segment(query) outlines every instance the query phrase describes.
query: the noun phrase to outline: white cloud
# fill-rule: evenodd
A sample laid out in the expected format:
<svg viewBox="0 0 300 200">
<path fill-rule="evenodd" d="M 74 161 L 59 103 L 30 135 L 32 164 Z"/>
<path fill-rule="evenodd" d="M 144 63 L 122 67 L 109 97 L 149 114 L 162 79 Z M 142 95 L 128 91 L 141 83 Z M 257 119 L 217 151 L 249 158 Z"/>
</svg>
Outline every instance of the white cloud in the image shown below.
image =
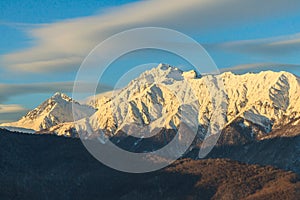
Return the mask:
<svg viewBox="0 0 300 200">
<path fill-rule="evenodd" d="M 278 0 L 268 1 L 254 0 L 250 1 L 232 0 L 188 0 L 184 1 L 180 0 L 150 0 L 133 3 L 109 10 L 101 15 L 80 18 L 49 24 L 44 24 L 37 27 L 28 26 L 27 33 L 33 40 L 34 45 L 27 49 L 5 55 L 2 58 L 2 65 L 11 70 L 18 72 L 20 71 L 41 73 L 45 72 L 72 71 L 78 67 L 83 59 L 92 48 L 112 34 L 131 28 L 145 26 L 160 26 L 175 29 L 189 34 L 194 33 L 202 33 L 211 30 L 219 30 L 225 27 L 237 25 L 273 17 L 277 15 L 283 15 L 287 13 L 298 12 L 300 5 L 300 1 L 296 0 Z"/>
<path fill-rule="evenodd" d="M 233 51 L 241 53 L 252 54 L 254 53 L 262 55 L 283 55 L 293 53 L 298 53 L 300 50 L 300 33 L 296 33 L 296 34 L 287 35 L 276 37 L 265 38 L 249 40 L 244 40 L 229 42 L 224 42 L 226 43 L 207 45 L 215 49 L 223 50 L 228 51 Z"/>
<path fill-rule="evenodd" d="M 270 45 L 271 46 L 277 46 L 294 45 L 300 45 L 300 33 L 296 34 L 290 35 L 283 37 L 277 38 L 277 41 L 276 40 L 276 38 L 273 38 L 275 41 L 271 42 Z"/>
<path fill-rule="evenodd" d="M 56 66 L 60 67 L 59 71 L 71 71 L 70 68 L 73 69 L 73 67 L 78 65 L 82 60 L 82 58 L 80 57 L 67 57 L 63 58 L 54 58 L 52 59 L 35 61 L 22 63 L 17 63 L 11 66 L 11 69 L 16 71 L 20 71 L 33 72 L 33 73 L 37 71 L 42 72 L 50 72 L 54 69 L 52 67 Z"/>
<path fill-rule="evenodd" d="M 220 69 L 220 72 L 225 72 L 229 71 L 237 73 L 256 72 L 268 70 L 277 71 L 297 70 L 299 70 L 300 66 L 300 65 L 294 64 L 273 63 L 251 63 L 249 64 L 244 64 L 233 66 L 228 68 L 224 68 Z"/>
<path fill-rule="evenodd" d="M 57 92 L 72 93 L 73 89 L 74 82 L 51 82 L 49 83 L 42 83 L 20 84 L 0 84 L 0 104 L 6 101 L 10 98 L 14 96 L 20 96 L 26 94 L 49 94 Z M 111 90 L 113 88 L 112 87 L 105 85 L 102 84 L 101 87 L 98 87 L 98 93 L 105 91 Z M 83 91 L 81 92 L 92 92 L 90 91 L 84 91 L 84 88 L 89 88 L 88 85 L 93 83 L 82 83 L 80 85 Z"/>
<path fill-rule="evenodd" d="M 15 104 L 0 104 L 0 124 L 2 123 L 14 121 L 27 113 L 29 110 L 25 108 L 21 105 Z"/>
<path fill-rule="evenodd" d="M 6 113 L 10 113 L 23 112 L 27 110 L 29 110 L 23 107 L 23 106 L 16 104 L 0 104 L 0 114 Z"/>
</svg>

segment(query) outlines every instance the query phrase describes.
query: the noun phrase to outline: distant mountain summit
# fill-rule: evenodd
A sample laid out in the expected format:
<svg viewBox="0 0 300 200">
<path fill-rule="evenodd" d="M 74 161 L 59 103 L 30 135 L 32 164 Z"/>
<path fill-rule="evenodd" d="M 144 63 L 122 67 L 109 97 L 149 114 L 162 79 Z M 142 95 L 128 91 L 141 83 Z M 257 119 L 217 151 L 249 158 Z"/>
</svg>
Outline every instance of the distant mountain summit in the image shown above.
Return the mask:
<svg viewBox="0 0 300 200">
<path fill-rule="evenodd" d="M 15 127 L 20 128 L 31 129 L 35 131 L 39 131 L 47 129 L 61 123 L 73 121 L 72 106 L 73 102 L 76 107 L 77 113 L 79 116 L 86 117 L 92 115 L 95 111 L 95 109 L 89 106 L 85 105 L 81 105 L 65 94 L 57 92 L 50 98 L 45 101 L 36 108 L 32 110 L 19 120 L 15 122 L 1 124 L 1 126 L 8 127 Z"/>
</svg>

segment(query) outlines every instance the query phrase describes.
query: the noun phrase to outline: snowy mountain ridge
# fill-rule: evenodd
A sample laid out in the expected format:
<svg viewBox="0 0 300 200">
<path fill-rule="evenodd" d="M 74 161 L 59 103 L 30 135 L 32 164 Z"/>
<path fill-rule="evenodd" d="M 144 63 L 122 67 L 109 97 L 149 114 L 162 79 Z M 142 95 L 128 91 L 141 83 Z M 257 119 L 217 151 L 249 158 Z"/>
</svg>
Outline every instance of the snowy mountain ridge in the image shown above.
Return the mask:
<svg viewBox="0 0 300 200">
<path fill-rule="evenodd" d="M 289 72 L 280 72 L 266 71 L 256 74 L 250 73 L 239 75 L 228 72 L 217 75 L 206 75 L 200 78 L 195 71 L 184 72 L 177 68 L 163 64 L 159 66 L 143 73 L 137 78 L 131 81 L 127 86 L 120 90 L 107 93 L 88 100 L 87 104 L 96 108 L 96 112 L 92 109 L 86 110 L 87 106 L 78 105 L 83 111 L 82 119 L 74 123 L 72 119 L 71 106 L 73 100 L 63 95 L 58 95 L 68 106 L 62 108 L 58 106 L 54 110 L 50 103 L 43 104 L 29 113 L 19 121 L 8 125 L 26 128 L 34 128 L 34 130 L 43 130 L 60 135 L 74 135 L 74 131 L 82 131 L 88 136 L 94 133 L 103 133 L 108 137 L 116 134 L 121 131 L 134 135 L 138 129 L 142 133 L 145 126 L 151 132 L 156 128 L 177 129 L 184 119 L 185 123 L 193 127 L 197 126 L 199 137 L 203 137 L 208 131 L 213 134 L 241 118 L 243 121 L 238 123 L 239 126 L 253 129 L 251 133 L 252 137 L 262 137 L 271 131 L 289 123 L 293 120 L 295 125 L 299 123 L 300 113 L 300 79 Z M 35 121 L 30 116 L 43 116 L 41 117 L 34 117 Z"/>
<path fill-rule="evenodd" d="M 265 134 L 274 129 L 279 128 L 291 121 L 300 117 L 300 93 L 299 78 L 292 74 L 287 72 L 277 72 L 267 71 L 256 74 L 249 73 L 241 75 L 236 75 L 230 72 L 226 72 L 219 75 L 208 75 L 198 78 L 194 71 L 186 72 L 181 71 L 180 69 L 161 64 L 157 67 L 142 74 L 136 79 L 131 81 L 126 87 L 119 91 L 108 93 L 102 96 L 98 99 L 97 112 L 88 119 L 80 120 L 75 126 L 72 122 L 59 125 L 49 130 L 61 134 L 68 131 L 71 127 L 84 132 L 105 132 L 109 135 L 113 135 L 121 130 L 130 134 L 144 126 L 149 126 L 151 131 L 156 127 L 163 127 L 169 129 L 176 129 L 181 124 L 183 103 L 179 101 L 184 99 L 184 104 L 187 112 L 191 120 L 186 119 L 186 123 L 195 124 L 195 119 L 200 127 L 200 135 L 205 134 L 208 129 L 213 133 L 221 130 L 227 125 L 233 122 L 238 118 L 243 118 L 245 122 L 241 126 L 249 127 L 255 125 L 260 128 L 253 130 L 253 134 Z M 185 87 L 186 82 L 190 90 Z"/>
</svg>

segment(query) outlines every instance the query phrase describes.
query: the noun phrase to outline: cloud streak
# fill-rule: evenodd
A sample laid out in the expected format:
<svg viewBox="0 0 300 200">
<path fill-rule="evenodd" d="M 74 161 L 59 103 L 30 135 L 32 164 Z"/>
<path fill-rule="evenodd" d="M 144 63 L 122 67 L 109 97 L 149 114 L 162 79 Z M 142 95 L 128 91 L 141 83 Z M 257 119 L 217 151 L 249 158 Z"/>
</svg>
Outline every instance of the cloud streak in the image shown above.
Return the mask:
<svg viewBox="0 0 300 200">
<path fill-rule="evenodd" d="M 21 84 L 0 84 L 0 104 L 10 99 L 11 97 L 16 96 L 20 96 L 26 94 L 49 94 L 57 92 L 72 93 L 73 89 L 74 82 L 54 82 L 52 83 L 43 83 Z M 97 92 L 99 93 L 102 92 L 107 91 L 112 89 L 113 88 L 107 85 L 101 84 L 98 88 Z M 89 84 L 93 84 L 91 83 L 81 83 L 82 93 L 88 92 L 92 92 L 90 91 L 84 91 L 84 88 L 88 88 Z"/>
<path fill-rule="evenodd" d="M 225 72 L 230 71 L 236 73 L 256 72 L 265 71 L 265 70 L 280 71 L 295 70 L 299 70 L 300 68 L 300 64 L 291 64 L 273 63 L 253 63 L 249 64 L 244 64 L 233 66 L 228 68 L 224 68 L 220 69 L 220 72 Z"/>
<path fill-rule="evenodd" d="M 16 104 L 0 104 L 0 114 L 13 113 L 26 111 L 27 109 L 20 105 Z"/>
<path fill-rule="evenodd" d="M 297 12 L 300 5 L 300 1 L 296 0 L 273 0 L 271 4 L 269 1 L 254 0 L 252 1 L 230 0 L 175 0 L 171 2 L 168 0 L 151 0 L 133 3 L 109 10 L 103 14 L 89 17 L 85 17 L 48 24 L 25 28 L 27 34 L 35 42 L 32 47 L 2 56 L 2 65 L 8 69 L 15 72 L 44 73 L 73 71 L 77 69 L 84 58 L 93 47 L 111 35 L 130 28 L 145 26 L 160 26 L 175 29 L 190 34 L 198 34 L 207 32 L 213 30 L 220 30 L 230 26 L 235 26 L 239 24 L 249 23 L 287 13 Z"/>
<path fill-rule="evenodd" d="M 20 105 L 16 104 L 0 104 L 0 124 L 3 123 L 16 120 L 18 118 L 28 112 L 29 110 Z"/>
<path fill-rule="evenodd" d="M 298 53 L 300 52 L 300 33 L 296 33 L 298 34 L 286 35 L 278 37 L 274 37 L 258 39 L 250 40 L 244 40 L 229 42 L 218 44 L 207 45 L 211 48 L 215 49 L 235 52 L 247 54 L 255 54 L 271 56 L 281 56 L 289 54 Z"/>
</svg>

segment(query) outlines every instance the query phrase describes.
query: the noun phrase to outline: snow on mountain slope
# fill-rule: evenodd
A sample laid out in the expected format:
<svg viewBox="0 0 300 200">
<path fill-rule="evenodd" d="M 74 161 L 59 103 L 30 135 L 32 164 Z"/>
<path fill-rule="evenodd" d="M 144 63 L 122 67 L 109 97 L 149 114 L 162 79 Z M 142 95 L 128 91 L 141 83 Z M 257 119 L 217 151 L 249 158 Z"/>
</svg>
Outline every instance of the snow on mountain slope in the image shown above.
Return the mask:
<svg viewBox="0 0 300 200">
<path fill-rule="evenodd" d="M 94 95 L 94 96 L 89 97 L 82 102 L 83 103 L 92 107 L 96 109 L 97 109 L 108 101 L 109 101 L 109 100 L 112 96 L 113 95 L 117 93 L 119 91 L 117 90 L 112 90 L 114 91 L 110 91 Z"/>
<path fill-rule="evenodd" d="M 259 128 L 259 134 L 267 134 L 273 129 L 277 129 L 295 119 L 300 118 L 300 83 L 299 78 L 288 72 L 279 72 L 265 71 L 257 74 L 249 73 L 242 75 L 236 75 L 230 72 L 226 72 L 219 75 L 208 75 L 198 78 L 196 73 L 192 71 L 188 72 L 184 72 L 177 68 L 171 67 L 167 65 L 161 64 L 159 66 L 142 74 L 136 79 L 131 81 L 126 87 L 119 91 L 114 92 L 113 95 L 105 95 L 101 97 L 96 106 L 99 109 L 88 119 L 80 120 L 76 125 L 69 123 L 61 124 L 50 129 L 58 134 L 62 134 L 71 130 L 82 131 L 86 133 L 100 133 L 109 136 L 113 135 L 120 131 L 126 132 L 130 134 L 142 134 L 145 126 L 150 132 L 157 128 L 177 129 L 184 117 L 185 122 L 193 127 L 199 124 L 199 137 L 203 137 L 207 130 L 212 134 L 216 133 L 238 118 L 243 118 L 243 124 L 239 125 L 247 127 L 254 125 Z M 251 136 L 256 137 L 258 133 L 254 128 Z"/>
<path fill-rule="evenodd" d="M 177 68 L 161 64 L 155 68 L 144 72 L 137 78 L 131 81 L 127 86 L 120 90 L 97 95 L 88 99 L 87 104 L 96 108 L 96 112 L 88 106 L 83 106 L 77 103 L 78 109 L 78 119 L 84 118 L 73 124 L 72 109 L 72 99 L 62 94 L 57 93 L 51 98 L 17 122 L 3 125 L 33 129 L 37 131 L 41 130 L 65 136 L 75 136 L 79 130 L 88 136 L 95 133 L 101 135 L 105 138 L 123 132 L 136 136 L 150 137 L 164 128 L 177 130 L 179 126 L 183 122 L 193 128 L 198 129 L 198 135 L 201 140 L 207 132 L 214 134 L 219 132 L 232 123 L 237 123 L 233 126 L 240 126 L 242 131 L 245 127 L 252 138 L 262 138 L 270 132 L 279 128 L 293 121 L 293 125 L 299 124 L 300 120 L 294 120 L 300 118 L 300 79 L 289 72 L 279 72 L 265 71 L 257 74 L 251 73 L 236 75 L 230 72 L 226 72 L 218 75 L 206 75 L 201 77 L 194 71 L 184 72 Z"/>
<path fill-rule="evenodd" d="M 223 79 L 227 95 L 230 99 L 228 106 L 228 121 L 233 120 L 238 114 L 244 115 L 245 111 L 251 111 L 251 115 L 249 114 L 246 118 L 251 121 L 257 121 L 254 116 L 258 115 L 266 117 L 273 122 L 275 127 L 285 124 L 289 121 L 296 118 L 299 116 L 300 106 L 300 94 L 299 79 L 295 76 L 286 72 L 278 72 L 267 71 L 257 74 L 252 74 L 236 75 L 229 73 L 225 73 L 221 75 Z"/>
<path fill-rule="evenodd" d="M 1 124 L 0 127 L 16 127 L 29 129 L 37 131 L 44 130 L 61 123 L 73 121 L 72 106 L 73 102 L 76 109 L 76 114 L 81 117 L 87 117 L 93 114 L 96 111 L 91 106 L 81 105 L 66 95 L 61 93 L 55 93 L 52 97 L 45 101 L 36 108 L 28 113 L 18 121 L 14 122 Z"/>
</svg>

